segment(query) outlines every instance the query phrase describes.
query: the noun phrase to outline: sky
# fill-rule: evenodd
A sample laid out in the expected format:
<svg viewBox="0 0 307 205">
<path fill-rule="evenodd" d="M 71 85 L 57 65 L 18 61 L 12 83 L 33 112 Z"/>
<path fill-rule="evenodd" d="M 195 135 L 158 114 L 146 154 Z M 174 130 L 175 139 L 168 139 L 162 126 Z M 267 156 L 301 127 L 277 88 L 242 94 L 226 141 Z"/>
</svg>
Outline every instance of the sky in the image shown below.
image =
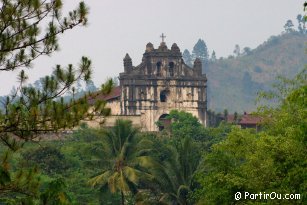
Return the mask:
<svg viewBox="0 0 307 205">
<path fill-rule="evenodd" d="M 131 56 L 134 67 L 140 63 L 147 43 L 152 42 L 157 48 L 161 41 L 160 36 L 163 32 L 166 36 L 165 42 L 170 48 L 173 43 L 177 43 L 182 52 L 185 48 L 191 51 L 198 39 L 203 39 L 206 43 L 210 53 L 214 50 L 218 58 L 232 55 L 236 43 L 242 48 L 246 47 L 255 48 L 271 36 L 280 34 L 286 21 L 290 19 L 296 24 L 296 17 L 299 13 L 303 14 L 303 0 L 189 0 L 84 0 L 89 7 L 89 22 L 87 27 L 79 27 L 63 34 L 60 38 L 60 51 L 48 56 L 42 57 L 35 61 L 31 69 L 26 69 L 30 84 L 41 77 L 51 73 L 56 64 L 64 66 L 71 64 L 78 65 L 82 56 L 88 56 L 92 61 L 94 74 L 92 79 L 98 87 L 109 77 L 115 77 L 124 70 L 123 65 L 123 58 L 127 52 Z M 16 76 L 18 72 L 12 72 L 0 71 L 0 95 L 8 94 L 17 81 Z M 64 0 L 64 14 L 78 5 L 79 0 Z"/>
</svg>

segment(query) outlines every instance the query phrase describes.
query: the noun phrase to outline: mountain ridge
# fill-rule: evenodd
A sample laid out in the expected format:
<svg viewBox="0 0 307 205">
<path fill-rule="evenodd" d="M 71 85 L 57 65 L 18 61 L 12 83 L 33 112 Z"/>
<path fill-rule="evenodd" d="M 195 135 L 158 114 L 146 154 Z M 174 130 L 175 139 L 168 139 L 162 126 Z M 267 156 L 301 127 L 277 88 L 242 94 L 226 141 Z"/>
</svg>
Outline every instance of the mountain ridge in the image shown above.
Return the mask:
<svg viewBox="0 0 307 205">
<path fill-rule="evenodd" d="M 307 64 L 307 60 L 305 50 L 307 46 L 303 45 L 307 42 L 307 35 L 296 32 L 292 32 L 288 33 L 284 33 L 278 36 L 273 36 L 256 48 L 249 50 L 249 53 L 240 55 L 236 57 L 231 56 L 213 61 L 211 60 L 203 65 L 203 73 L 206 73 L 208 80 L 208 109 L 220 112 L 226 109 L 231 113 L 236 111 L 241 113 L 245 111 L 250 112 L 255 111 L 257 107 L 255 103 L 258 91 L 265 90 L 269 90 L 276 79 L 276 77 L 280 75 L 289 78 L 294 77 L 299 71 L 303 69 L 305 64 Z"/>
</svg>

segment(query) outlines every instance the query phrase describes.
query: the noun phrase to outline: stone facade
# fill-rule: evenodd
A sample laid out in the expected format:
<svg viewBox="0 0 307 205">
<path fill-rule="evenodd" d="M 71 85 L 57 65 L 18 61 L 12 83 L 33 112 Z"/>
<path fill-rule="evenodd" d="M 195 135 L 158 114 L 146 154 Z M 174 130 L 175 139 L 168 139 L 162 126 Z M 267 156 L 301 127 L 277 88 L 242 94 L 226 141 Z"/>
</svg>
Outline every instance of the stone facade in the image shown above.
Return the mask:
<svg viewBox="0 0 307 205">
<path fill-rule="evenodd" d="M 112 109 L 112 115 L 121 118 L 131 117 L 135 121 L 139 121 L 134 118 L 138 117 L 142 130 L 147 131 L 158 131 L 159 129 L 155 122 L 161 120 L 173 109 L 183 110 L 192 114 L 197 117 L 202 124 L 206 125 L 207 117 L 207 79 L 205 74 L 202 74 L 202 62 L 198 59 L 195 60 L 193 68 L 191 68 L 184 63 L 179 47 L 174 43 L 170 50 L 163 41 L 156 50 L 151 42 L 146 45 L 146 49 L 141 62 L 139 66 L 133 66 L 132 60 L 127 53 L 124 59 L 124 72 L 119 75 L 120 86 L 116 89 L 120 89 L 118 96 L 106 100 Z"/>
</svg>

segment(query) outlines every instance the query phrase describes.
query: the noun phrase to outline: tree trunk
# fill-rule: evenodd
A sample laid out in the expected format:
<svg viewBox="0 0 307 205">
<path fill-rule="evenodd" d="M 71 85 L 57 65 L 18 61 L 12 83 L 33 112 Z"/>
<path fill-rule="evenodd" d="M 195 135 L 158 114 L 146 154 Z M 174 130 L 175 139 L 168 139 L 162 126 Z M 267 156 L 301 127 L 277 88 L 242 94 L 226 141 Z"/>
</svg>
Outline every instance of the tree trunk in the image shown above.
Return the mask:
<svg viewBox="0 0 307 205">
<path fill-rule="evenodd" d="M 124 198 L 124 194 L 122 190 L 121 193 L 121 205 L 124 205 L 125 203 Z"/>
</svg>

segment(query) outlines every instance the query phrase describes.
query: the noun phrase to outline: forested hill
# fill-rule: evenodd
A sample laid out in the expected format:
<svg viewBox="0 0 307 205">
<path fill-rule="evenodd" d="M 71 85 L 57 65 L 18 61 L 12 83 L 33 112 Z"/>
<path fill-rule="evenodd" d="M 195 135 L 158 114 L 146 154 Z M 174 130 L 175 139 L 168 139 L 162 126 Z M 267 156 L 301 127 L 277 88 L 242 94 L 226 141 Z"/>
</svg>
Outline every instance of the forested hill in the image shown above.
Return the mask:
<svg viewBox="0 0 307 205">
<path fill-rule="evenodd" d="M 258 90 L 269 89 L 279 74 L 286 77 L 292 77 L 303 69 L 304 65 L 307 64 L 307 59 L 305 51 L 307 39 L 307 35 L 296 32 L 291 32 L 276 36 L 270 37 L 268 40 L 254 49 L 245 48 L 242 53 L 238 52 L 233 56 L 216 60 L 212 58 L 203 66 L 203 72 L 207 73 L 208 83 L 208 108 L 215 111 L 222 111 L 227 108 L 229 112 L 255 111 L 257 106 L 255 102 Z"/>
</svg>

